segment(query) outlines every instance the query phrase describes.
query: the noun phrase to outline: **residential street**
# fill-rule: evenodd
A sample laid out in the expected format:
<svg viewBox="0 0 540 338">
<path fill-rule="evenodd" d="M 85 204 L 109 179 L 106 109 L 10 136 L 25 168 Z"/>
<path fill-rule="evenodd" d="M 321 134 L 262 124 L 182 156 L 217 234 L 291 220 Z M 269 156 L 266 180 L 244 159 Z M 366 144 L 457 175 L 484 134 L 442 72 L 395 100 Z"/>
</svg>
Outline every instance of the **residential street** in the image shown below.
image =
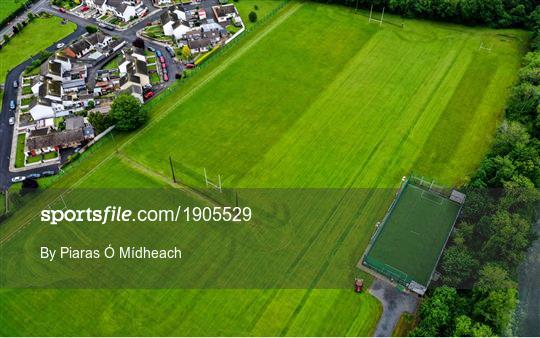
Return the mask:
<svg viewBox="0 0 540 338">
<path fill-rule="evenodd" d="M 22 13 L 14 19 L 5 27 L 0 30 L 0 37 L 2 37 L 7 34 L 12 32 L 14 26 L 19 23 L 27 19 L 27 16 L 29 12 L 31 12 L 37 15 L 39 12 L 44 10 L 49 4 L 49 0 L 40 0 L 32 5 L 32 6 L 23 13 Z"/>
<path fill-rule="evenodd" d="M 17 89 L 12 86 L 13 81 L 18 80 L 27 66 L 31 63 L 32 59 L 28 59 L 10 71 L 4 81 L 5 87 L 0 120 L 0 186 L 3 191 L 10 186 L 12 177 L 19 176 L 25 176 L 32 173 L 40 173 L 47 170 L 52 170 L 56 172 L 59 170 L 58 165 L 52 165 L 48 167 L 44 167 L 15 172 L 10 172 L 9 167 L 11 149 L 13 134 L 13 126 L 10 126 L 8 121 L 10 117 L 14 116 L 14 112 L 9 109 L 9 104 L 11 100 L 16 100 Z M 96 19 L 84 19 L 68 12 L 63 13 L 51 7 L 48 0 L 41 0 L 33 5 L 29 10 L 35 13 L 44 12 L 48 12 L 59 17 L 69 20 L 77 24 L 77 30 L 65 38 L 46 49 L 52 51 L 56 50 L 56 44 L 61 41 L 67 46 L 86 32 L 85 27 L 89 25 L 97 26 Z M 125 40 L 129 43 L 133 42 L 137 37 L 137 31 L 145 27 L 148 21 L 158 20 L 159 16 L 165 9 L 157 9 L 152 7 L 148 7 L 151 12 L 139 22 L 133 26 L 124 30 L 112 30 L 101 28 L 108 34 Z M 169 80 L 158 87 L 158 91 L 162 90 L 174 83 L 176 74 L 183 69 L 181 65 L 177 64 L 166 50 L 164 46 L 149 40 L 145 40 L 146 47 L 151 47 L 161 51 L 167 62 L 167 69 L 169 76 Z M 216 2 L 210 0 L 205 2 L 210 6 Z M 21 15 L 21 19 L 27 16 L 28 11 Z M 1 31 L 12 29 L 10 26 Z"/>
<path fill-rule="evenodd" d="M 2 112 L 0 115 L 0 184 L 3 190 L 7 189 L 11 183 L 11 178 L 16 176 L 27 175 L 33 173 L 40 173 L 49 170 L 58 171 L 58 166 L 54 165 L 43 168 L 32 169 L 15 173 L 9 172 L 9 166 L 13 132 L 13 126 L 9 126 L 9 118 L 14 116 L 14 112 L 10 110 L 9 106 L 10 100 L 17 100 L 17 89 L 12 85 L 15 80 L 19 80 L 20 76 L 27 66 L 32 62 L 32 57 L 13 69 L 8 74 L 5 80 L 5 85 L 2 104 Z M 78 26 L 76 31 L 60 41 L 66 44 L 70 43 L 86 32 L 84 26 Z M 56 50 L 56 43 L 46 50 L 51 51 Z"/>
</svg>

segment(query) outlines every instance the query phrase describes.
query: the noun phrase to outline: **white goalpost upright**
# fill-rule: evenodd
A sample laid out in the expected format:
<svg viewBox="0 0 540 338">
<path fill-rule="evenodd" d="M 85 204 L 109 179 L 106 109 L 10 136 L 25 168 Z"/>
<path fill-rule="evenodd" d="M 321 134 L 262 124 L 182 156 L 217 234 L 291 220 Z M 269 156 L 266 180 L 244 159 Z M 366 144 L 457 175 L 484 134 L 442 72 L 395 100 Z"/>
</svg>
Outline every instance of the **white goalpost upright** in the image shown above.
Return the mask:
<svg viewBox="0 0 540 338">
<path fill-rule="evenodd" d="M 221 177 L 218 173 L 218 182 L 217 184 L 208 179 L 206 168 L 204 168 L 204 174 L 206 187 L 210 187 L 209 186 L 217 189 L 221 192 L 222 192 L 222 188 Z"/>
<path fill-rule="evenodd" d="M 373 22 L 371 21 L 378 22 L 380 27 L 381 26 L 382 26 L 384 15 L 385 8 L 383 6 L 381 17 L 380 19 L 381 20 L 372 18 L 373 4 L 372 4 L 370 9 L 370 13 L 368 22 Z"/>
</svg>

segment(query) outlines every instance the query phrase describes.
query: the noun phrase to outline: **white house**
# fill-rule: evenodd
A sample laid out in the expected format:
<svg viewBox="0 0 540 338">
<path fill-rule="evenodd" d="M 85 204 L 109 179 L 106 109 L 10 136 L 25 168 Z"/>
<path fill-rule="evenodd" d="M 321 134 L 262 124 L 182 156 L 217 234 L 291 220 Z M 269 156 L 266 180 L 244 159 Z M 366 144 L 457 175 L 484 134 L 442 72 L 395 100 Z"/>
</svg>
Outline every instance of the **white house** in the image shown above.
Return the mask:
<svg viewBox="0 0 540 338">
<path fill-rule="evenodd" d="M 139 15 L 143 15 L 146 10 L 141 0 L 85 0 L 88 6 L 96 9 L 100 14 L 110 13 L 119 18 L 125 22 L 127 22 L 134 18 L 138 17 Z"/>
<path fill-rule="evenodd" d="M 181 19 L 177 16 L 177 12 L 184 14 L 185 18 L 185 13 L 177 10 L 172 12 L 166 11 L 160 16 L 161 24 L 163 28 L 164 35 L 169 36 L 174 36 L 175 39 L 178 40 L 182 39 L 186 33 L 192 30 L 187 24 L 187 22 Z"/>
</svg>

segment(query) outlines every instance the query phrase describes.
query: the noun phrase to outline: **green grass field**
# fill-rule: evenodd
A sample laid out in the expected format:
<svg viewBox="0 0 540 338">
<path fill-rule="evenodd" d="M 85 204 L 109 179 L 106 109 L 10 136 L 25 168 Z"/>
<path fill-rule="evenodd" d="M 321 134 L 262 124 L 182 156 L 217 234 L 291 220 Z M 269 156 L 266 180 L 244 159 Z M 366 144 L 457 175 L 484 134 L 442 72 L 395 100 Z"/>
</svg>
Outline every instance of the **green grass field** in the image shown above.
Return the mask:
<svg viewBox="0 0 540 338">
<path fill-rule="evenodd" d="M 222 175 L 225 187 L 340 188 L 392 188 L 413 169 L 449 184 L 463 182 L 479 163 L 490 144 L 497 121 L 501 118 L 508 87 L 514 81 L 527 35 L 515 30 L 498 31 L 408 20 L 405 27 L 368 25 L 367 19 L 339 6 L 292 2 L 282 12 L 196 74 L 187 84 L 179 86 L 171 95 L 152 104 L 150 124 L 143 130 L 133 135 L 120 134 L 102 141 L 99 150 L 87 155 L 62 176 L 43 183 L 58 188 L 170 187 L 168 155 L 173 156 L 179 181 L 195 186 L 203 185 L 203 167 L 213 176 Z M 367 245 L 375 225 L 393 198 L 393 190 L 365 190 L 360 200 L 318 197 L 314 201 L 289 198 L 292 207 L 303 206 L 295 231 L 303 241 L 290 241 L 290 246 L 280 247 L 290 275 L 311 286 L 300 289 L 269 289 L 53 290 L 0 290 L 0 333 L 7 335 L 226 335 L 371 336 L 381 312 L 379 301 L 365 293 L 357 296 L 349 286 L 332 289 L 316 288 L 321 281 L 352 282 L 356 263 Z M 90 242 L 108 240 L 98 228 L 72 228 L 65 235 L 30 218 L 55 199 L 60 192 L 50 188 L 42 192 L 0 228 L 1 265 L 23 279 L 27 270 L 37 273 L 32 282 L 43 286 L 55 271 L 44 269 L 44 264 L 19 254 L 45 241 Z M 200 239 L 197 264 L 190 265 L 203 281 L 240 275 L 252 277 L 257 257 L 246 257 L 244 272 L 231 260 L 230 271 L 205 252 L 213 252 L 214 233 L 183 226 L 176 235 L 162 238 L 183 240 Z M 155 236 L 160 232 L 141 232 L 118 228 L 127 236 Z M 477 51 L 481 41 L 494 42 L 492 54 Z M 243 237 L 235 248 L 239 251 L 256 243 Z M 258 261 L 269 265 L 269 274 L 282 268 L 272 260 Z M 283 229 L 283 245 L 288 245 L 287 228 Z M 173 278 L 163 278 L 169 282 L 182 275 L 172 270 Z M 151 279 L 140 272 L 132 278 Z M 77 273 L 68 269 L 59 272 L 69 275 Z M 287 254 L 299 256 L 292 263 Z M 225 238 L 235 241 L 234 231 Z M 25 262 L 10 259 L 15 254 Z M 313 223 L 301 221 L 307 216 Z"/>
<path fill-rule="evenodd" d="M 161 173 L 168 172 L 168 155 L 181 162 L 187 173 L 202 173 L 204 167 L 212 173 L 220 173 L 228 186 L 259 187 L 391 187 L 411 170 L 428 173 L 444 184 L 461 183 L 473 171 L 488 148 L 497 122 L 502 114 L 508 85 L 513 82 L 526 35 L 518 31 L 495 31 L 413 21 L 407 22 L 404 30 L 388 25 L 383 30 L 346 10 L 331 7 L 307 5 L 301 7 L 241 56 L 230 60 L 213 74 L 208 84 L 198 88 L 196 95 L 186 96 L 187 90 L 180 89 L 159 106 L 164 117 L 150 126 L 125 149 L 127 155 Z M 477 50 L 481 40 L 495 44 L 493 53 L 487 53 Z M 183 178 L 192 184 L 201 183 L 200 176 Z"/>
<path fill-rule="evenodd" d="M 7 74 L 9 70 L 71 33 L 76 29 L 76 24 L 69 22 L 66 24 L 61 24 L 62 19 L 55 17 L 49 18 L 37 18 L 25 27 L 22 32 L 13 37 L 0 51 L 0 82 L 4 82 Z"/>
<path fill-rule="evenodd" d="M 406 283 L 413 280 L 425 287 L 429 284 L 432 272 L 436 265 L 441 251 L 444 246 L 461 207 L 459 204 L 411 184 L 407 184 L 401 193 L 394 207 L 382 227 L 366 258 L 369 263 L 383 269 L 389 264 L 392 274 L 397 268 L 398 278 L 403 278 Z"/>
<path fill-rule="evenodd" d="M 21 0 L 4 0 L 1 2 L 0 11 L 0 20 L 2 20 L 6 18 L 20 6 L 25 2 Z"/>
</svg>

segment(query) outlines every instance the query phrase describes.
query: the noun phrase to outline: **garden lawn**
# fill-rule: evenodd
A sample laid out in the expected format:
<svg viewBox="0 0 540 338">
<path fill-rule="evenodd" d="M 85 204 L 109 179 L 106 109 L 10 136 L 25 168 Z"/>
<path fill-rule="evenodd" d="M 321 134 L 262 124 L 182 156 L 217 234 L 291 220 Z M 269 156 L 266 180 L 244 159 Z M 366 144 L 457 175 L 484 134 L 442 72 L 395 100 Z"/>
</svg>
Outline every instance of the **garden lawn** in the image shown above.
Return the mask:
<svg viewBox="0 0 540 338">
<path fill-rule="evenodd" d="M 410 20 L 403 30 L 386 24 L 382 29 L 345 8 L 318 4 L 293 2 L 272 20 L 216 59 L 169 95 L 150 104 L 151 123 L 141 132 L 104 141 L 102 148 L 66 168 L 66 173 L 52 186 L 88 188 L 159 187 L 170 185 L 170 154 L 173 158 L 178 181 L 196 186 L 203 185 L 203 167 L 214 177 L 220 174 L 226 187 L 282 187 L 371 188 L 396 186 L 403 175 L 415 169 L 449 184 L 463 181 L 473 171 L 488 148 L 525 45 L 525 34 L 515 30 L 497 31 Z M 4 335 L 148 335 L 371 336 L 381 313 L 380 303 L 367 293 L 356 295 L 350 286 L 355 273 L 354 268 L 372 235 L 373 225 L 383 214 L 393 196 L 393 190 L 362 190 L 367 193 L 361 201 L 334 199 L 323 206 L 335 210 L 329 218 L 321 217 L 316 204 L 307 203 L 302 217 L 313 217 L 313 223 L 306 222 L 294 229 L 303 241 L 286 236 L 277 251 L 282 255 L 299 254 L 290 267 L 290 275 L 311 286 L 297 289 L 267 289 L 53 290 L 0 290 L 0 333 Z M 25 259 L 22 253 L 45 240 L 77 243 L 111 238 L 97 235 L 103 227 L 76 228 L 61 234 L 37 221 L 24 222 L 54 200 L 56 192 L 50 189 L 28 204 L 0 228 L 0 245 L 5 269 L 12 267 L 13 277 L 26 271 L 37 272 L 28 282 L 47 284 L 51 270 L 33 257 L 18 264 L 11 257 Z M 204 281 L 226 281 L 239 275 L 257 278 L 256 257 L 245 256 L 245 270 L 238 271 L 238 256 L 212 255 L 212 243 L 220 244 L 211 232 L 181 226 L 175 236 L 162 237 L 164 242 L 190 240 L 200 246 L 186 257 L 186 264 L 193 262 L 188 256 L 202 257 L 193 271 L 171 268 L 163 282 L 182 281 L 184 270 Z M 260 243 L 239 238 L 226 227 L 216 227 L 215 231 L 229 231 L 220 238 L 232 240 L 238 253 Z M 163 228 L 143 233 L 124 227 L 115 227 L 127 236 L 147 235 L 154 240 Z M 330 289 L 316 288 L 321 281 L 347 281 L 346 286 Z M 133 280 L 146 281 L 155 275 L 143 273 L 146 268 L 133 270 Z M 492 54 L 477 51 L 481 41 L 495 43 Z M 270 270 L 281 268 L 274 259 L 257 262 Z M 299 206 L 304 200 L 295 198 L 290 205 Z M 62 273 L 75 274 L 82 270 L 65 269 Z"/>
<path fill-rule="evenodd" d="M 54 16 L 48 18 L 36 18 L 23 29 L 22 32 L 16 35 L 0 50 L 0 82 L 4 81 L 9 70 L 68 35 L 76 30 L 76 25 L 70 22 L 64 25 L 61 24 L 62 19 Z"/>
<path fill-rule="evenodd" d="M 21 133 L 23 134 L 18 134 L 17 138 L 17 142 L 16 157 L 15 166 L 16 168 L 20 168 L 24 167 L 25 163 L 25 156 L 24 151 L 26 135 L 25 133 Z"/>
<path fill-rule="evenodd" d="M 123 58 L 121 57 L 123 56 L 119 55 L 118 56 L 114 58 L 106 64 L 103 68 L 104 69 L 110 70 L 113 69 L 117 69 L 119 66 L 118 62 Z"/>
</svg>

